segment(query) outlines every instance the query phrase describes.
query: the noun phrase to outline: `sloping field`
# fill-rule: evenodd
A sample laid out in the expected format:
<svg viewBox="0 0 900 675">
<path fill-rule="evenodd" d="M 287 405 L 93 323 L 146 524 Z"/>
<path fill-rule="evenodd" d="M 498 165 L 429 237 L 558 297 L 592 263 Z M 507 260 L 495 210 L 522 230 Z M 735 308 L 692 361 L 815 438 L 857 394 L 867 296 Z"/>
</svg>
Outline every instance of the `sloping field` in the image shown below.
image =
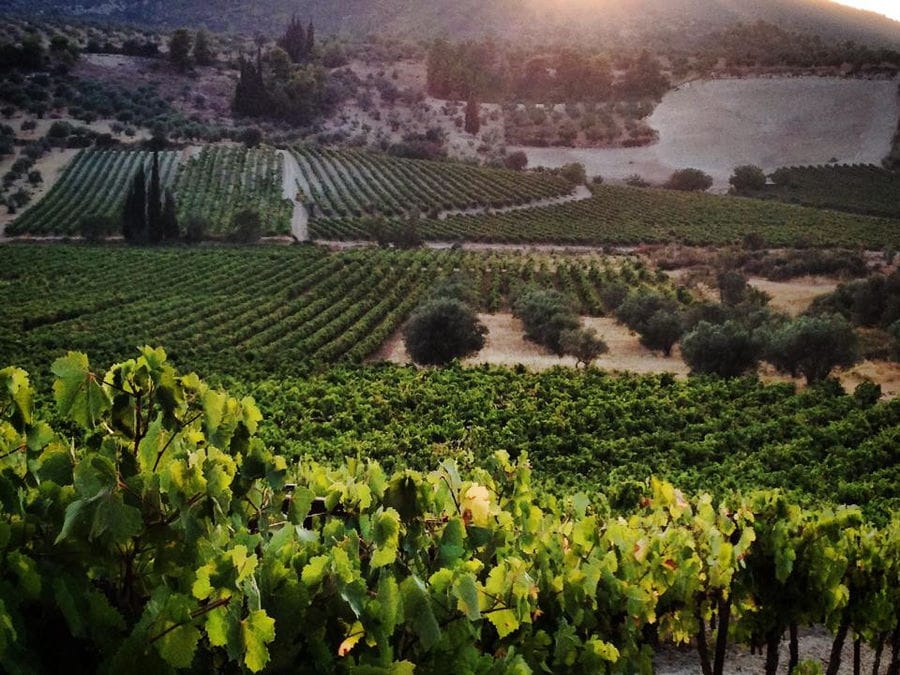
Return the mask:
<svg viewBox="0 0 900 675">
<path fill-rule="evenodd" d="M 549 243 L 595 245 L 679 242 L 692 245 L 720 245 L 738 243 L 747 234 L 759 234 L 768 246 L 835 246 L 881 250 L 886 247 L 900 248 L 900 221 L 803 207 L 768 201 L 654 189 L 643 189 L 602 185 L 596 188 L 591 199 L 559 205 L 490 215 L 454 216 L 440 221 L 430 220 L 421 224 L 419 234 L 428 240 L 522 243 Z M 313 221 L 311 230 L 314 238 L 360 239 L 365 233 L 353 222 L 325 227 Z"/>
<path fill-rule="evenodd" d="M 699 168 L 713 176 L 716 188 L 726 188 L 734 166 L 753 163 L 768 171 L 784 166 L 825 164 L 834 158 L 842 163 L 878 164 L 888 155 L 900 112 L 897 81 L 802 77 L 798 78 L 759 78 L 704 81 L 687 84 L 666 95 L 647 122 L 660 133 L 660 142 L 650 147 L 623 149 L 510 148 L 527 152 L 530 166 L 557 167 L 569 162 L 583 162 L 589 175 L 602 175 L 605 179 L 621 180 L 634 173 L 654 182 L 664 182 L 674 170 L 687 167 Z"/>
<path fill-rule="evenodd" d="M 232 215 L 244 208 L 253 208 L 261 213 L 264 235 L 290 234 L 292 203 L 283 198 L 283 164 L 281 156 L 271 148 L 248 149 L 243 147 L 208 146 L 186 158 L 176 151 L 160 152 L 161 185 L 174 192 L 182 228 L 190 217 L 200 217 L 206 222 L 209 235 L 224 235 L 230 230 Z M 78 236 L 80 219 L 88 215 L 118 216 L 138 168 L 143 164 L 149 180 L 152 153 L 144 150 L 84 150 L 77 155 L 45 197 L 6 228 L 7 236 Z"/>
</svg>

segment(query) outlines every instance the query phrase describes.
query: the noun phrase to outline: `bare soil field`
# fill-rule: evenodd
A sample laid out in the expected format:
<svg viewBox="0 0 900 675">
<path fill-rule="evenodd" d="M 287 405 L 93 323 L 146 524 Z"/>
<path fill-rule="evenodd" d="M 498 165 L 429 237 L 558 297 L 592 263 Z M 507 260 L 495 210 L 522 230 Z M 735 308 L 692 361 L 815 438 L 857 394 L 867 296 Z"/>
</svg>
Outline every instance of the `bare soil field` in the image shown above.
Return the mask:
<svg viewBox="0 0 900 675">
<path fill-rule="evenodd" d="M 489 330 L 484 348 L 476 355 L 465 360 L 464 364 L 473 365 L 485 364 L 511 366 L 520 364 L 532 370 L 540 370 L 558 366 L 575 367 L 574 357 L 559 357 L 525 338 L 521 321 L 508 313 L 480 314 L 479 318 Z M 638 337 L 612 319 L 585 317 L 582 324 L 596 329 L 598 333 L 608 344 L 610 351 L 595 362 L 596 367 L 610 371 L 644 373 L 658 373 L 667 372 L 686 377 L 688 370 L 676 349 L 669 358 L 654 353 L 640 345 Z M 399 332 L 389 339 L 373 359 L 402 363 L 411 362 L 403 344 L 402 336 Z"/>
<path fill-rule="evenodd" d="M 821 277 L 805 277 L 783 282 L 778 282 L 760 278 L 752 278 L 747 281 L 751 286 L 768 294 L 771 298 L 769 305 L 792 316 L 797 316 L 808 308 L 815 298 L 832 292 L 839 286 L 837 281 Z"/>
<path fill-rule="evenodd" d="M 615 149 L 583 149 L 512 147 L 527 152 L 530 166 L 557 167 L 569 162 L 583 162 L 589 175 L 599 175 L 618 182 L 635 173 L 654 183 L 664 182 L 675 169 L 690 167 L 702 169 L 714 177 L 714 189 L 726 189 L 733 168 L 740 164 L 757 164 L 768 172 L 782 166 L 820 164 L 835 160 L 844 163 L 879 163 L 889 152 L 900 109 L 896 80 L 870 80 L 810 77 L 723 79 L 689 83 L 666 95 L 647 122 L 659 132 L 659 142 L 648 147 Z"/>
</svg>

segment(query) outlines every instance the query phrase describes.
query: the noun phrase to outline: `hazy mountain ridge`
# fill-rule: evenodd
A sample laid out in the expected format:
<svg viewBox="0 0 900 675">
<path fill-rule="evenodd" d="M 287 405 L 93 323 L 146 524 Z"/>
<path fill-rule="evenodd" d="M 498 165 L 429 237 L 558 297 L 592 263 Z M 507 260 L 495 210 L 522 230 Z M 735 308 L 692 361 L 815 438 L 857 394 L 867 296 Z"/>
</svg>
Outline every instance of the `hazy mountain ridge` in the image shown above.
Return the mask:
<svg viewBox="0 0 900 675">
<path fill-rule="evenodd" d="M 493 34 L 503 37 L 530 36 L 544 39 L 643 34 L 662 32 L 689 37 L 739 22 L 769 21 L 788 29 L 818 33 L 824 37 L 900 46 L 900 22 L 824 0 L 257 0 L 207 0 L 203 2 L 187 0 L 0 0 L 0 10 L 75 16 L 160 25 L 206 25 L 212 29 L 245 32 L 279 29 L 292 14 L 313 20 L 321 33 L 359 36 L 378 34 L 415 38 L 443 35 L 456 38 Z"/>
</svg>

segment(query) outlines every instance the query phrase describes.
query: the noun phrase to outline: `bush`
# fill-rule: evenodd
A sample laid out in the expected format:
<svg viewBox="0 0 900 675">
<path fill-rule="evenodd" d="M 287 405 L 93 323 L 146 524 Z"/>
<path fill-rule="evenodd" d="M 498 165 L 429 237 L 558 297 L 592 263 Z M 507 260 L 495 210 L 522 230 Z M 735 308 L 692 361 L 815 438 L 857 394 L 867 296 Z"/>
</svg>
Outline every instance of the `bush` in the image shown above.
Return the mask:
<svg viewBox="0 0 900 675">
<path fill-rule="evenodd" d="M 641 344 L 654 351 L 662 351 L 665 356 L 671 355 L 672 348 L 682 335 L 683 328 L 680 315 L 674 311 L 664 309 L 655 312 L 639 331 Z"/>
<path fill-rule="evenodd" d="M 599 337 L 593 328 L 578 328 L 563 331 L 560 335 L 560 345 L 564 354 L 576 357 L 576 365 L 583 364 L 587 367 L 596 359 L 610 350 L 603 339 Z"/>
<path fill-rule="evenodd" d="M 528 159 L 526 153 L 522 151 L 516 151 L 507 155 L 504 161 L 505 166 L 510 169 L 518 171 L 524 170 L 528 164 Z"/>
<path fill-rule="evenodd" d="M 749 288 L 746 277 L 736 270 L 728 270 L 719 274 L 717 278 L 717 283 L 719 290 L 720 302 L 725 305 L 734 306 L 739 304 L 745 300 L 747 296 Z"/>
<path fill-rule="evenodd" d="M 652 185 L 650 183 L 638 174 L 631 174 L 625 178 L 624 183 L 629 186 L 633 187 L 644 188 L 650 187 Z"/>
<path fill-rule="evenodd" d="M 696 169 L 688 168 L 679 170 L 674 172 L 664 186 L 668 189 L 683 191 L 705 191 L 712 187 L 713 181 L 712 177 L 702 171 Z"/>
<path fill-rule="evenodd" d="M 96 242 L 120 231 L 121 227 L 116 218 L 105 215 L 97 214 L 88 214 L 79 221 L 79 231 L 84 240 L 90 242 Z"/>
<path fill-rule="evenodd" d="M 734 192 L 739 193 L 744 193 L 764 190 L 767 181 L 765 173 L 758 166 L 752 165 L 743 165 L 736 168 L 729 181 Z"/>
<path fill-rule="evenodd" d="M 258 127 L 246 127 L 239 133 L 239 142 L 243 143 L 248 148 L 255 148 L 259 146 L 263 139 L 263 133 Z"/>
<path fill-rule="evenodd" d="M 484 346 L 486 329 L 478 320 L 474 311 L 461 301 L 451 298 L 437 298 L 427 302 L 415 311 L 404 329 L 404 343 L 411 358 L 417 363 L 425 365 L 442 365 L 477 352 Z"/>
<path fill-rule="evenodd" d="M 673 312 L 678 310 L 677 302 L 670 297 L 644 290 L 638 290 L 629 294 L 616 310 L 616 317 L 623 323 L 631 329 L 638 332 L 643 332 L 643 329 L 655 313 L 662 310 Z"/>
<path fill-rule="evenodd" d="M 724 377 L 736 377 L 755 369 L 761 357 L 763 345 L 750 331 L 735 321 L 727 321 L 723 324 L 717 325 L 702 320 L 697 326 L 682 339 L 681 346 L 682 355 L 686 363 L 690 366 L 693 373 L 718 375 Z"/>
<path fill-rule="evenodd" d="M 850 366 L 858 361 L 858 339 L 849 323 L 841 315 L 824 315 L 816 317 L 803 316 L 785 323 L 774 331 L 769 337 L 765 357 L 780 370 L 794 376 L 803 375 L 809 384 L 825 380 L 835 366 Z"/>
<path fill-rule="evenodd" d="M 233 242 L 245 244 L 257 242 L 262 237 L 262 222 L 261 217 L 258 211 L 251 209 L 244 209 L 235 214 L 232 220 L 232 231 L 228 239 Z"/>
<path fill-rule="evenodd" d="M 580 328 L 580 322 L 568 300 L 556 290 L 530 287 L 523 290 L 513 302 L 513 314 L 522 320 L 527 338 L 546 347 L 561 357 L 564 352 L 561 342 L 563 332 Z"/>
<path fill-rule="evenodd" d="M 584 165 L 580 163 L 570 163 L 561 167 L 558 171 L 560 176 L 574 185 L 584 185 L 587 181 L 586 171 Z"/>
<path fill-rule="evenodd" d="M 206 237 L 209 230 L 209 224 L 205 219 L 197 215 L 193 215 L 188 218 L 185 224 L 185 232 L 184 239 L 186 243 L 195 244 L 202 242 Z"/>
</svg>

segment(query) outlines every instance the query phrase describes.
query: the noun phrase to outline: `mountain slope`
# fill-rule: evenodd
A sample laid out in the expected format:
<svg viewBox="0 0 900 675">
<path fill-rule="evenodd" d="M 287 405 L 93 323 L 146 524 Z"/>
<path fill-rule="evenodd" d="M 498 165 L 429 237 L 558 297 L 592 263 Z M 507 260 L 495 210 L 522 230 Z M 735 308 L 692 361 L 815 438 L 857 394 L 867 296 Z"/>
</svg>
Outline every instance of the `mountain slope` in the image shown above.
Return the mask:
<svg viewBox="0 0 900 675">
<path fill-rule="evenodd" d="M 202 0 L 0 0 L 0 10 L 77 16 L 162 25 L 205 25 L 214 29 L 241 32 L 270 31 L 282 26 L 292 13 L 314 21 L 321 33 L 354 35 L 383 34 L 413 38 L 441 35 L 456 38 L 493 34 L 505 37 L 532 36 L 548 39 L 580 36 L 643 35 L 661 30 L 688 36 L 700 34 L 738 22 L 768 21 L 788 29 L 814 32 L 831 39 L 852 39 L 859 42 L 900 46 L 900 23 L 873 13 L 858 10 L 824 0 Z"/>
</svg>

